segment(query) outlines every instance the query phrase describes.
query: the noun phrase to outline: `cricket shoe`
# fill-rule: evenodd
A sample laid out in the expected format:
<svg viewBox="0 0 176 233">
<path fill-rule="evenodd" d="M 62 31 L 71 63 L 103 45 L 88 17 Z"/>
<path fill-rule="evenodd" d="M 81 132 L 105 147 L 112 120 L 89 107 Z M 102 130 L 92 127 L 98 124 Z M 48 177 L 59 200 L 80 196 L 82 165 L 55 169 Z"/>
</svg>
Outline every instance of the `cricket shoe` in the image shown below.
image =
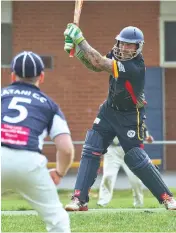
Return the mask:
<svg viewBox="0 0 176 233">
<path fill-rule="evenodd" d="M 101 201 L 99 201 L 98 200 L 97 205 L 101 207 L 105 207 L 109 204 L 107 203 L 105 203 Z"/>
<path fill-rule="evenodd" d="M 176 210 L 176 201 L 173 197 L 168 195 L 168 194 L 165 193 L 162 197 L 164 199 L 163 203 L 165 206 L 167 210 Z"/>
<path fill-rule="evenodd" d="M 88 211 L 88 207 L 87 203 L 82 203 L 77 197 L 73 197 L 72 201 L 68 204 L 65 206 L 65 210 L 68 211 Z"/>
</svg>

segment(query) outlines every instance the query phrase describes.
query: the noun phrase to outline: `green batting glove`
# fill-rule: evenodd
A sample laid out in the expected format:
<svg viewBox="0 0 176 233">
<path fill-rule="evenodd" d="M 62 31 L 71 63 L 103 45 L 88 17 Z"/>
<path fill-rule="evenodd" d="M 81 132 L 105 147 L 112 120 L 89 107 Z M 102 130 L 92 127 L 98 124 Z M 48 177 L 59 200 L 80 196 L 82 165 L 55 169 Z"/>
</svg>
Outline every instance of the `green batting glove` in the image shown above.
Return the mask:
<svg viewBox="0 0 176 233">
<path fill-rule="evenodd" d="M 68 36 L 65 36 L 65 40 L 64 49 L 69 55 L 71 50 L 74 46 L 73 40 Z"/>
<path fill-rule="evenodd" d="M 69 25 L 68 23 L 66 30 L 64 32 L 64 36 L 69 36 L 77 46 L 79 44 L 84 40 L 86 39 L 84 38 L 82 32 L 79 27 L 72 23 L 70 23 Z"/>
</svg>

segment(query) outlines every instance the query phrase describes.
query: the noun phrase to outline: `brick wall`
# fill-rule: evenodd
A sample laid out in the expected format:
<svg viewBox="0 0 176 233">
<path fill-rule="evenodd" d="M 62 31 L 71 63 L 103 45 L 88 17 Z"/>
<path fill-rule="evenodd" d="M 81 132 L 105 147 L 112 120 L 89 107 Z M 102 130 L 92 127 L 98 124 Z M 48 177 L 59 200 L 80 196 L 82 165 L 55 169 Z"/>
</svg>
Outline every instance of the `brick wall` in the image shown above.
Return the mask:
<svg viewBox="0 0 176 233">
<path fill-rule="evenodd" d="M 90 128 L 96 115 L 99 104 L 104 100 L 107 94 L 108 86 L 108 75 L 105 73 L 99 74 L 91 72 L 85 68 L 75 59 L 70 59 L 63 49 L 63 32 L 67 23 L 72 21 L 73 17 L 74 2 L 44 2 L 30 2 L 25 1 L 21 2 L 13 1 L 13 55 L 23 50 L 32 50 L 42 55 L 51 55 L 54 59 L 54 69 L 46 72 L 46 77 L 45 84 L 41 85 L 42 90 L 52 97 L 61 107 L 65 114 L 72 132 L 73 140 L 84 140 L 85 134 L 88 128 Z M 99 2 L 87 1 L 84 4 L 80 24 L 85 36 L 90 43 L 104 55 L 111 49 L 115 42 L 114 38 L 122 28 L 129 25 L 133 25 L 142 29 L 144 33 L 146 43 L 144 49 L 144 55 L 147 66 L 159 66 L 159 35 L 158 30 L 159 24 L 158 20 L 159 12 L 159 2 L 111 2 L 103 1 Z M 2 69 L 2 86 L 9 82 L 9 75 L 10 71 Z M 54 150 L 49 147 L 45 149 L 45 153 L 52 155 L 51 160 L 54 160 Z M 76 156 L 78 160 L 80 157 L 81 146 L 76 146 Z"/>
</svg>

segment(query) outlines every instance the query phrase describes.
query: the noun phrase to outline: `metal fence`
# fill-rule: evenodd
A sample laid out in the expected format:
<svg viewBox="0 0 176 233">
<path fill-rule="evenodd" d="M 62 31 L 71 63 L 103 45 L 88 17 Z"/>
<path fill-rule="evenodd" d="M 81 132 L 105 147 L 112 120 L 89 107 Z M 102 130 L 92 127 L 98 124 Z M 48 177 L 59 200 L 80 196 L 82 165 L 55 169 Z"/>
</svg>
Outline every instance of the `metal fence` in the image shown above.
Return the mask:
<svg viewBox="0 0 176 233">
<path fill-rule="evenodd" d="M 162 144 L 167 145 L 172 144 L 176 144 L 176 141 L 175 140 L 172 140 L 168 141 L 155 141 L 152 143 L 151 144 L 151 145 L 154 144 Z M 73 144 L 76 145 L 83 145 L 84 143 L 84 141 L 73 141 Z M 51 141 L 45 141 L 44 145 L 52 145 L 55 144 Z M 149 144 L 151 143 L 149 143 L 145 141 L 144 140 L 144 144 Z"/>
<path fill-rule="evenodd" d="M 147 144 L 152 146 L 153 144 L 157 145 L 155 144 L 162 145 L 173 145 L 175 144 L 176 146 L 176 141 L 174 140 L 169 140 L 171 141 L 167 140 L 169 141 L 155 141 L 151 144 L 147 143 L 149 142 L 144 141 L 144 144 Z M 157 165 L 161 165 L 162 161 L 161 159 L 152 159 L 153 164 Z M 79 163 L 78 161 L 74 161 L 72 164 L 71 168 L 77 168 L 79 167 Z M 48 164 L 48 168 L 54 168 L 56 167 L 56 163 L 54 162 L 49 162 Z M 83 145 L 84 143 L 84 141 L 73 141 L 73 144 L 76 145 Z M 44 145 L 54 145 L 54 142 L 50 141 L 45 141 Z M 102 161 L 100 165 L 101 167 L 103 166 L 103 162 Z"/>
</svg>

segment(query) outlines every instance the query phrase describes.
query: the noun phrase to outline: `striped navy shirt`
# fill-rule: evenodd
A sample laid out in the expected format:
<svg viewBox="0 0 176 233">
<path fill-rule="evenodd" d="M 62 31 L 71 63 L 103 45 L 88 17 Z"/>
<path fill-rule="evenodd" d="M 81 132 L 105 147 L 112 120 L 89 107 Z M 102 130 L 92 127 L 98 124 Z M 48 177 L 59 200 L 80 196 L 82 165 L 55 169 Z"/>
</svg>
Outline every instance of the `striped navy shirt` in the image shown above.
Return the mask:
<svg viewBox="0 0 176 233">
<path fill-rule="evenodd" d="M 31 84 L 27 84 L 23 82 L 14 82 L 14 83 L 2 89 L 1 98 L 1 142 L 2 146 L 10 147 L 10 148 L 27 150 L 39 152 L 41 153 L 43 146 L 45 138 L 49 135 L 51 139 L 60 134 L 70 134 L 70 132 L 64 115 L 58 105 L 45 94 L 41 92 L 39 88 Z"/>
</svg>

